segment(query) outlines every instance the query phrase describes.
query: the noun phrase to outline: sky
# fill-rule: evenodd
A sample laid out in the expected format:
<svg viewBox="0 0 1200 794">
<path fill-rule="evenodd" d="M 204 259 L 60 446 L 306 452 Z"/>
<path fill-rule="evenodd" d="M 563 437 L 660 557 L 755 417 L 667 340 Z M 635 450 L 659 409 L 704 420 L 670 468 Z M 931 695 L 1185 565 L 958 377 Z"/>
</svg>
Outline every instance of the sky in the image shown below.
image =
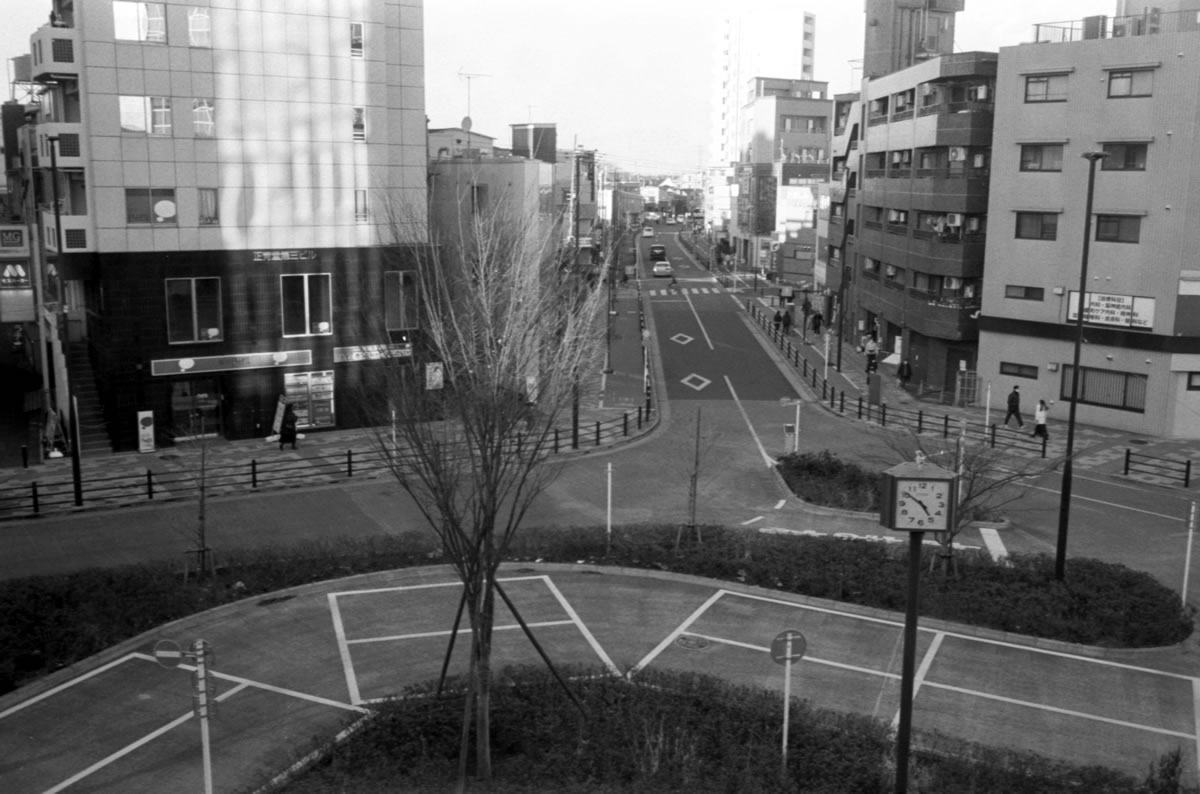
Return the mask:
<svg viewBox="0 0 1200 794">
<path fill-rule="evenodd" d="M 559 148 L 581 147 L 598 151 L 601 158 L 619 168 L 652 175 L 687 173 L 708 165 L 717 13 L 735 0 L 608 0 L 604 4 L 573 0 L 425 0 L 426 113 L 431 127 L 457 127 L 469 114 L 473 131 L 495 137 L 498 145 L 510 145 L 510 124 L 532 121 L 557 124 Z M 965 0 L 965 10 L 957 15 L 956 51 L 993 50 L 1031 40 L 1034 23 L 1075 20 L 1094 14 L 1113 14 L 1115 0 Z M 816 15 L 814 80 L 829 82 L 830 95 L 857 90 L 858 73 L 850 63 L 861 58 L 864 21 L 863 0 L 799 0 L 799 6 Z M 28 51 L 28 35 L 47 21 L 51 5 L 48 1 L 5 2 L 5 23 L 0 28 L 0 55 L 9 71 L 8 59 Z"/>
</svg>

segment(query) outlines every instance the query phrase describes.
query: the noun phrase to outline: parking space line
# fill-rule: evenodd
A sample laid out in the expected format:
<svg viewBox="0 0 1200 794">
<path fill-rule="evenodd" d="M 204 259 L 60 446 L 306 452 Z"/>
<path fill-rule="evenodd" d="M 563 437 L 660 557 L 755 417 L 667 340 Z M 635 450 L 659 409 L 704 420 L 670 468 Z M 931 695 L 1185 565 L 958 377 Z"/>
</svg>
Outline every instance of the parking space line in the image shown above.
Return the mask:
<svg viewBox="0 0 1200 794">
<path fill-rule="evenodd" d="M 365 644 L 437 637 L 445 637 L 451 635 L 451 629 L 435 631 L 361 638 L 347 641 L 347 645 Z M 526 625 L 531 628 L 573 625 L 573 620 L 563 620 L 532 622 L 527 622 Z M 521 628 L 520 624 L 493 625 L 493 632 L 517 630 Z M 457 634 L 462 635 L 470 635 L 471 627 L 463 627 L 458 629 Z"/>
<path fill-rule="evenodd" d="M 1195 746 L 1197 761 L 1197 773 L 1200 777 L 1200 679 L 1193 679 L 1192 683 L 1194 716 L 1193 725 L 1196 731 Z"/>
<path fill-rule="evenodd" d="M 615 675 L 620 675 L 620 671 L 565 597 L 549 576 L 544 577 L 547 586 L 571 619 L 576 625 L 581 633 L 605 666 Z"/>
<path fill-rule="evenodd" d="M 1005 546 L 997 530 L 989 527 L 980 527 L 978 531 L 982 538 L 989 554 L 993 560 L 998 562 L 1007 558 L 1008 554 Z"/>
<path fill-rule="evenodd" d="M 806 655 L 794 664 L 801 665 L 809 663 L 890 679 L 898 679 L 900 675 L 880 670 L 876 670 Z M 769 653 L 771 648 L 719 637 L 691 632 L 683 632 L 683 635 L 704 639 L 715 643 L 737 647 L 764 653 Z"/>
<path fill-rule="evenodd" d="M 922 658 L 921 663 L 914 676 L 912 698 L 915 702 L 929 669 L 945 635 L 943 632 L 937 632 Z M 900 714 L 899 709 L 894 716 L 891 724 L 894 731 L 899 725 Z"/>
<path fill-rule="evenodd" d="M 1164 735 L 1193 740 L 1197 739 L 1196 735 L 1122 720 L 1115 719 L 1064 708 L 997 695 L 956 686 L 927 681 L 925 686 L 966 695 L 1058 714 Z"/>
<path fill-rule="evenodd" d="M 707 599 L 687 618 L 661 641 L 653 650 L 629 671 L 630 677 L 648 665 L 680 636 L 714 604 L 728 591 L 719 588 Z"/>
<path fill-rule="evenodd" d="M 350 703 L 358 706 L 362 701 L 354 672 L 348 644 L 338 602 L 338 593 L 328 593 L 328 599 L 335 636 L 345 675 Z"/>
<path fill-rule="evenodd" d="M 42 701 L 67 689 L 140 655 L 131 653 L 116 659 L 77 677 L 71 679 L 63 683 L 13 706 L 0 713 L 0 720 Z"/>
</svg>

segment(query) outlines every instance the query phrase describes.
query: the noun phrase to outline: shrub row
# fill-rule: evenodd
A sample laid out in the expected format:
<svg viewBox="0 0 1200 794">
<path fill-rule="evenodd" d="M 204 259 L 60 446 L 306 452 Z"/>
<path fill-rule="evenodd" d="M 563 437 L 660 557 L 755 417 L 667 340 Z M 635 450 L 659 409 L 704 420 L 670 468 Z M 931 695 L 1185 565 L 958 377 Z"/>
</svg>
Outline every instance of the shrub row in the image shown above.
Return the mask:
<svg viewBox="0 0 1200 794">
<path fill-rule="evenodd" d="M 414 532 L 401 535 L 304 543 L 293 547 L 236 550 L 220 555 L 217 579 L 210 582 L 182 581 L 180 564 L 165 562 L 0 582 L 0 693 L 170 621 L 228 602 L 297 585 L 361 573 L 422 565 L 439 560 L 436 544 L 428 533 Z M 898 611 L 905 608 L 907 551 L 892 545 L 823 537 L 794 537 L 719 527 L 699 527 L 702 539 L 677 545 L 678 526 L 636 525 L 616 529 L 611 547 L 602 528 L 529 528 L 518 535 L 512 559 L 595 563 L 667 570 Z M 1052 559 L 1044 556 L 1016 557 L 999 566 L 985 556 L 959 553 L 957 578 L 925 569 L 920 599 L 922 615 L 1041 637 L 1109 647 L 1149 647 L 1179 643 L 1192 632 L 1192 616 L 1175 594 L 1148 575 L 1122 566 L 1084 559 L 1071 559 L 1067 581 L 1055 581 Z"/>
<path fill-rule="evenodd" d="M 793 493 L 811 503 L 836 508 L 864 512 L 878 512 L 880 508 L 878 500 L 881 476 L 878 472 L 869 471 L 854 463 L 841 460 L 827 450 L 814 453 L 792 453 L 779 458 L 776 467 L 786 484 Z"/>
<path fill-rule="evenodd" d="M 782 714 L 778 694 L 691 673 L 651 669 L 640 672 L 633 682 L 604 676 L 603 671 L 572 668 L 571 689 L 583 705 L 582 715 L 547 670 L 538 666 L 505 670 L 492 694 L 492 754 L 496 779 L 488 791 L 647 792 L 886 792 L 892 790 L 894 747 L 889 726 L 873 718 L 813 708 L 797 699 L 790 704 L 787 772 L 783 776 L 780 760 Z M 311 769 L 281 789 L 286 794 L 331 791 L 449 791 L 455 781 L 463 703 L 460 695 L 433 700 L 426 687 L 410 691 L 405 698 L 382 704 L 373 719 L 348 741 L 327 751 Z M 1141 782 L 1114 770 L 1055 762 L 1033 753 L 993 750 L 940 735 L 918 733 L 910 761 L 910 784 L 923 794 L 963 793 L 1046 794 L 1087 791 L 1091 794 L 1142 794 L 1179 792 L 1180 754 L 1167 755 Z"/>
</svg>

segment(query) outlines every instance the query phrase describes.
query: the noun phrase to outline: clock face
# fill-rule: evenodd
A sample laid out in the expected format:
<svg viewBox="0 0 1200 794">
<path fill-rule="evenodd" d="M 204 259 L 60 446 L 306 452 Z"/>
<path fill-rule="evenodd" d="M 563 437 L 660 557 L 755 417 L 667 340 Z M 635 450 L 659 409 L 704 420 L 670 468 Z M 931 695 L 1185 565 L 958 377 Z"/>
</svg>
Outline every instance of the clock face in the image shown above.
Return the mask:
<svg viewBox="0 0 1200 794">
<path fill-rule="evenodd" d="M 912 479 L 896 479 L 895 511 L 895 529 L 920 530 L 947 530 L 949 526 L 951 484 L 947 481 Z"/>
</svg>

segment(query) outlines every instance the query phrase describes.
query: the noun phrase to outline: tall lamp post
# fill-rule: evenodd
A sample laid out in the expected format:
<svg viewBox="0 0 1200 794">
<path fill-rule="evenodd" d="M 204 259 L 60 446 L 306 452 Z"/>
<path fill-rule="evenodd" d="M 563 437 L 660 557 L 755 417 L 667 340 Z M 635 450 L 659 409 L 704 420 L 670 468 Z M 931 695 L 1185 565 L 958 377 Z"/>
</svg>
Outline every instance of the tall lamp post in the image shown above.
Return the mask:
<svg viewBox="0 0 1200 794">
<path fill-rule="evenodd" d="M 1081 352 L 1086 301 L 1089 252 L 1096 164 L 1108 156 L 1106 152 L 1091 151 L 1083 153 L 1082 157 L 1088 160 L 1088 176 L 1085 207 L 1085 217 L 1077 309 L 1075 321 L 1076 327 L 1074 346 L 1066 447 L 1062 478 L 1055 566 L 1055 578 L 1060 581 L 1064 579 L 1066 550 L 1072 488 L 1074 435 L 1077 409 Z"/>
</svg>

